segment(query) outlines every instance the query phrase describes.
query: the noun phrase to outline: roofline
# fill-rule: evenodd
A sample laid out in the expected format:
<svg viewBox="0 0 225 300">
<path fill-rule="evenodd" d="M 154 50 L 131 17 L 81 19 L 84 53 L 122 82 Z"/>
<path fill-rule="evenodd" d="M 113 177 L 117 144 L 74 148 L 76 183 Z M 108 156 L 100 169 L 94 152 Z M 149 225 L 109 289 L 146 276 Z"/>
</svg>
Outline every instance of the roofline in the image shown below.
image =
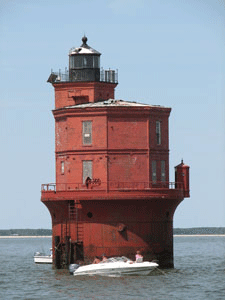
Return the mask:
<svg viewBox="0 0 225 300">
<path fill-rule="evenodd" d="M 110 113 L 114 113 L 118 115 L 125 114 L 130 115 L 131 112 L 134 116 L 134 113 L 140 115 L 140 117 L 144 115 L 147 115 L 152 114 L 150 115 L 158 114 L 160 111 L 160 114 L 168 115 L 169 117 L 171 110 L 171 108 L 167 107 L 148 105 L 146 103 L 146 106 L 112 106 L 108 105 L 104 106 L 97 106 L 79 107 L 77 106 L 65 107 L 52 110 L 53 115 L 56 117 L 60 117 L 60 116 L 64 117 L 69 116 L 75 114 L 94 114 L 107 115 Z"/>
</svg>

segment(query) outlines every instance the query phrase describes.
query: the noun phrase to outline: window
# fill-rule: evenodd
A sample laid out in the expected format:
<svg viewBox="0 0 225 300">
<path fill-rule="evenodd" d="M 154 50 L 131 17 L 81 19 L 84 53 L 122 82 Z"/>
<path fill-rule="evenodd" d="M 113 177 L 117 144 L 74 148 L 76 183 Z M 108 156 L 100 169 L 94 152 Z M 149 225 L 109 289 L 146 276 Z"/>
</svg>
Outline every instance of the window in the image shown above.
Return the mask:
<svg viewBox="0 0 225 300">
<path fill-rule="evenodd" d="M 100 57 L 98 56 L 93 56 L 93 68 L 100 68 Z"/>
<path fill-rule="evenodd" d="M 69 58 L 69 65 L 70 69 L 74 69 L 89 68 L 100 68 L 100 58 L 99 56 L 81 55 L 71 55 Z"/>
<path fill-rule="evenodd" d="M 156 162 L 154 159 L 152 162 L 152 182 L 155 183 L 156 183 L 157 179 L 156 166 Z"/>
<path fill-rule="evenodd" d="M 61 174 L 64 174 L 65 167 L 64 162 L 65 161 L 61 161 Z"/>
<path fill-rule="evenodd" d="M 83 145 L 88 145 L 92 144 L 92 121 L 83 121 L 82 133 L 83 139 Z"/>
<path fill-rule="evenodd" d="M 161 122 L 160 121 L 156 121 L 156 135 L 157 145 L 161 145 Z"/>
<path fill-rule="evenodd" d="M 89 176 L 90 179 L 92 179 L 92 161 L 83 161 L 83 182 L 84 184 L 86 180 Z"/>
<path fill-rule="evenodd" d="M 165 166 L 165 162 L 163 159 L 161 162 L 161 182 L 165 182 L 166 181 Z"/>
</svg>

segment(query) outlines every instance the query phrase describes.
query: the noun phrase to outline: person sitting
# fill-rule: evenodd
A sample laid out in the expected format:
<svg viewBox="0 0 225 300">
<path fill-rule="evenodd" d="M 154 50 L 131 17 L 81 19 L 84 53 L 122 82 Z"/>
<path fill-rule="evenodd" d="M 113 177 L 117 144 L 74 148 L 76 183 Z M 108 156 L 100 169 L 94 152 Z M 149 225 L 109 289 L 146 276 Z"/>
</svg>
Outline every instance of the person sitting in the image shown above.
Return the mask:
<svg viewBox="0 0 225 300">
<path fill-rule="evenodd" d="M 85 181 L 85 183 L 88 190 L 90 183 L 91 185 L 91 178 L 89 177 L 87 177 Z"/>
<path fill-rule="evenodd" d="M 135 257 L 136 264 L 137 263 L 143 262 L 143 256 L 142 256 L 140 251 L 137 251 Z"/>
<path fill-rule="evenodd" d="M 93 264 L 96 264 L 100 263 L 100 260 L 98 256 L 95 256 L 95 258 L 93 262 Z"/>
<path fill-rule="evenodd" d="M 107 258 L 103 253 L 102 258 L 102 262 L 106 262 L 107 260 Z"/>
</svg>

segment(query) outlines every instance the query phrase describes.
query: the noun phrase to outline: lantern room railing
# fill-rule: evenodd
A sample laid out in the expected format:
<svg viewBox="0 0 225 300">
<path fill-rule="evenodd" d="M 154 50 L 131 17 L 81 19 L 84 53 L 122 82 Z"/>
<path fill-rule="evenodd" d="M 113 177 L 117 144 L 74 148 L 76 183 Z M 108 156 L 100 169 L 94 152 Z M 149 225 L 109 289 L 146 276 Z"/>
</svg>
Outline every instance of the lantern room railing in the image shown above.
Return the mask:
<svg viewBox="0 0 225 300">
<path fill-rule="evenodd" d="M 60 71 L 62 70 L 60 68 L 58 72 L 53 72 L 55 71 L 51 70 L 51 73 L 47 81 L 52 83 L 55 82 L 70 82 L 69 73 L 69 71 L 66 67 L 64 71 Z M 110 70 L 112 69 L 105 70 L 102 68 L 101 67 L 100 74 L 100 82 L 114 83 L 118 83 L 118 70 Z"/>
<path fill-rule="evenodd" d="M 108 182 L 108 184 L 105 182 L 98 182 L 95 178 L 95 182 L 83 183 L 59 183 L 55 184 L 55 183 L 42 184 L 41 189 L 43 192 L 48 191 L 89 191 L 95 190 L 112 191 L 135 190 L 139 190 L 162 189 L 176 189 L 183 190 L 183 183 L 167 182 L 118 182 L 114 181 Z"/>
</svg>

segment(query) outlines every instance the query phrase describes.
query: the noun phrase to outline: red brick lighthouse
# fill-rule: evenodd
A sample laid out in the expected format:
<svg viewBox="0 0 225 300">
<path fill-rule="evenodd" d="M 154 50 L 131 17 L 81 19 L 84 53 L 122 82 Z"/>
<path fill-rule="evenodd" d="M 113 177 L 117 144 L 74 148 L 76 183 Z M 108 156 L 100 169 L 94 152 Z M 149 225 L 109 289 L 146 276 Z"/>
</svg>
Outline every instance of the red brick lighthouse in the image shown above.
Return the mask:
<svg viewBox="0 0 225 300">
<path fill-rule="evenodd" d="M 171 109 L 166 107 L 138 103 L 114 99 L 114 90 L 117 85 L 117 72 L 113 70 L 106 70 L 100 69 L 100 53 L 87 45 L 87 37 L 82 37 L 82 46 L 69 50 L 69 70 L 65 74 L 52 72 L 48 80 L 53 86 L 55 90 L 55 108 L 53 112 L 55 120 L 55 140 L 56 184 L 42 184 L 41 201 L 48 207 L 52 220 L 54 266 L 60 269 L 78 261 L 91 262 L 96 255 L 100 257 L 103 253 L 109 256 L 126 256 L 133 259 L 136 251 L 141 249 L 145 260 L 157 259 L 161 267 L 173 267 L 173 217 L 176 207 L 185 197 L 189 197 L 189 167 L 182 162 L 175 168 L 175 183 L 170 183 L 169 178 L 169 147 L 168 120 Z"/>
</svg>

